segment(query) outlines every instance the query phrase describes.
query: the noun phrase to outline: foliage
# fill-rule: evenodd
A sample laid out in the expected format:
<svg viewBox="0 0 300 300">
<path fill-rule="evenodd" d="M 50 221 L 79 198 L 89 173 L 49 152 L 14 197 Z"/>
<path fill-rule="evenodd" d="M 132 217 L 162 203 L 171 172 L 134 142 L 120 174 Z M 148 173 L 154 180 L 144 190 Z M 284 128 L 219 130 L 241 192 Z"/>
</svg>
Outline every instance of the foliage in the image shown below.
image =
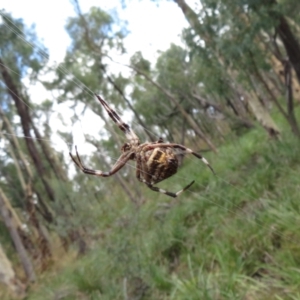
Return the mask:
<svg viewBox="0 0 300 300">
<path fill-rule="evenodd" d="M 182 33 L 183 45 L 172 45 L 154 63 L 147 60 L 137 51 L 130 59 L 128 76 L 113 71 L 114 55 L 126 53 L 123 43 L 127 32 L 121 21 L 99 8 L 94 8 L 83 14 L 77 6 L 77 16 L 70 18 L 65 27 L 72 40 L 63 62 L 54 68 L 46 64 L 48 55 L 31 28 L 1 12 L 4 21 L 0 25 L 0 68 L 2 79 L 0 86 L 0 199 L 5 198 L 24 247 L 38 275 L 38 283 L 28 287 L 28 299 L 274 299 L 298 299 L 300 294 L 299 279 L 299 206 L 298 202 L 300 161 L 298 124 L 300 99 L 297 95 L 297 70 L 287 44 L 274 37 L 274 31 L 281 32 L 284 23 L 296 49 L 299 42 L 299 16 L 291 4 L 300 5 L 294 1 L 229 1 L 203 0 L 201 9 L 191 9 L 184 0 L 174 0 L 190 24 Z M 135 163 L 131 162 L 112 178 L 102 179 L 75 172 L 65 154 L 51 147 L 49 141 L 54 133 L 50 123 L 54 110 L 66 104 L 72 107 L 71 127 L 79 126 L 81 116 L 88 112 L 98 115 L 104 123 L 99 126 L 97 140 L 86 134 L 85 139 L 95 151 L 81 158 L 87 166 L 109 169 L 117 159 L 125 138 L 93 99 L 93 92 L 100 92 L 117 111 L 128 117 L 141 140 L 157 140 L 160 135 L 166 140 L 180 142 L 200 152 L 208 149 L 218 153 L 204 152 L 205 156 L 215 169 L 217 176 L 213 177 L 200 160 L 186 155 L 179 173 L 158 185 L 168 190 L 176 191 L 195 179 L 196 183 L 176 200 L 155 193 L 135 179 Z M 45 89 L 56 95 L 54 101 L 46 99 L 40 104 L 33 105 L 24 82 L 29 77 L 31 83 L 42 82 Z M 3 217 L 0 225 L 1 243 L 9 254 L 9 259 L 18 266 L 19 249 L 11 244 L 12 234 Z M 73 146 L 72 129 L 62 127 L 58 134 Z M 28 134 L 27 139 L 14 139 L 19 132 Z M 18 267 L 17 278 L 27 277 Z M 41 73 L 52 75 L 52 80 L 45 80 Z M 69 124 L 61 112 L 62 125 Z"/>
<path fill-rule="evenodd" d="M 262 139 L 264 134 L 262 130 L 257 129 L 239 139 L 220 147 L 218 158 L 209 157 L 217 173 L 217 177 L 213 178 L 201 164 L 191 158 L 171 184 L 166 182 L 160 185 L 176 188 L 184 181 L 196 180 L 195 187 L 187 194 L 174 202 L 160 194 L 154 201 L 152 192 L 143 187 L 146 202 L 138 208 L 128 203 L 117 192 L 112 196 L 104 196 L 95 208 L 98 221 L 94 221 L 94 232 L 99 236 L 99 240 L 92 251 L 84 258 L 79 259 L 74 265 L 66 268 L 58 277 L 46 279 L 39 290 L 30 294 L 30 299 L 38 299 L 42 296 L 50 300 L 55 295 L 65 294 L 65 299 L 85 297 L 107 299 L 121 299 L 138 297 L 139 293 L 143 293 L 143 299 L 243 299 L 248 297 L 256 299 L 268 299 L 276 297 L 293 300 L 300 291 L 298 269 L 300 265 L 300 259 L 298 251 L 299 231 L 298 216 L 300 208 L 298 202 L 299 170 L 300 162 L 298 153 L 299 141 L 288 134 L 279 142 L 271 142 Z"/>
</svg>

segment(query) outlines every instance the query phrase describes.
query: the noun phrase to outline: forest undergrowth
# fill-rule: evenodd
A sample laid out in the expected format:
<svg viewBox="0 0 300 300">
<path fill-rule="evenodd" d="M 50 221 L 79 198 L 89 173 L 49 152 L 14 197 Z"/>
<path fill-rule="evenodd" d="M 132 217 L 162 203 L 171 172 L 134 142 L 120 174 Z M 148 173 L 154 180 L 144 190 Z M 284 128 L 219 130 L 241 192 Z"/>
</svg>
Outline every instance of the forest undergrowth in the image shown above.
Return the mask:
<svg viewBox="0 0 300 300">
<path fill-rule="evenodd" d="M 220 147 L 218 155 L 205 154 L 218 175 L 214 176 L 196 158 L 186 157 L 184 165 L 178 174 L 159 185 L 174 190 L 178 189 L 187 182 L 195 179 L 196 183 L 193 187 L 174 200 L 163 195 L 158 195 L 141 185 L 141 191 L 144 195 L 145 202 L 137 206 L 126 200 L 120 189 L 107 190 L 98 202 L 90 205 L 88 199 L 82 199 L 84 215 L 90 219 L 91 248 L 86 256 L 61 255 L 52 271 L 46 273 L 38 283 L 30 289 L 28 299 L 195 299 L 300 299 L 300 293 L 300 238 L 299 199 L 300 179 L 298 175 L 300 171 L 299 141 L 290 134 L 286 133 L 277 141 L 267 139 L 263 129 L 258 128 Z M 111 188 L 112 178 L 108 184 Z"/>
<path fill-rule="evenodd" d="M 138 46 L 131 54 L 125 43 L 128 33 L 126 21 L 98 7 L 91 7 L 86 13 L 81 10 L 79 1 L 71 1 L 76 13 L 66 20 L 65 29 L 71 40 L 62 62 L 51 61 L 51 54 L 36 34 L 33 26 L 29 27 L 1 9 L 0 40 L 0 218 L 0 300 L 10 300 L 13 294 L 21 299 L 122 299 L 126 300 L 195 299 L 300 299 L 300 227 L 299 210 L 300 128 L 298 124 L 300 96 L 300 36 L 299 1 L 221 1 L 201 0 L 201 6 L 192 8 L 183 0 L 172 3 L 181 11 L 187 23 L 181 34 L 183 45 L 172 44 L 149 60 Z M 158 187 L 176 193 L 195 179 L 195 184 L 176 199 L 152 191 L 136 179 L 135 163 L 131 160 L 113 176 L 106 178 L 88 176 L 75 166 L 69 155 L 77 144 L 83 164 L 92 169 L 109 170 L 118 159 L 125 137 L 94 98 L 94 93 L 100 94 L 130 124 L 142 143 L 156 141 L 161 137 L 166 141 L 181 143 L 204 155 L 215 170 L 216 176 L 195 156 L 186 156 L 178 174 L 159 183 Z M 31 89 L 39 85 L 49 96 L 38 95 L 37 102 Z M 127 63 L 121 63 L 128 53 Z"/>
</svg>

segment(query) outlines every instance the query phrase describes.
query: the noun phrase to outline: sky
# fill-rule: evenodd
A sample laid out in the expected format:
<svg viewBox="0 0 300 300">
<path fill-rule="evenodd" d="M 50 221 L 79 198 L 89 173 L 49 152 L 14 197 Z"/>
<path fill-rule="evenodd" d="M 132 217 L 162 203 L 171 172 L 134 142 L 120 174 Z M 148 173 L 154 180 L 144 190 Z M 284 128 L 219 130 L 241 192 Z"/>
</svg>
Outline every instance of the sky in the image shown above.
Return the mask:
<svg viewBox="0 0 300 300">
<path fill-rule="evenodd" d="M 109 12 L 117 13 L 120 19 L 128 21 L 129 34 L 125 41 L 125 46 L 129 53 L 133 53 L 137 51 L 142 50 L 146 58 L 150 59 L 159 50 L 166 50 L 171 42 L 180 43 L 180 34 L 183 28 L 187 23 L 181 11 L 173 1 L 160 0 L 159 5 L 150 0 L 127 0 L 126 7 L 122 9 L 121 0 L 79 0 L 80 7 L 83 12 L 87 12 L 92 6 L 98 6 L 102 9 Z M 30 0 L 25 1 L 17 0 L 2 0 L 2 7 L 6 11 L 12 13 L 13 17 L 18 18 L 22 18 L 27 25 L 35 24 L 38 37 L 42 40 L 44 44 L 50 51 L 50 59 L 56 61 L 61 61 L 64 56 L 65 50 L 70 42 L 70 40 L 64 28 L 67 18 L 71 16 L 75 16 L 74 8 L 69 0 L 54 0 L 50 1 Z"/>
<path fill-rule="evenodd" d="M 183 28 L 187 26 L 187 22 L 178 6 L 172 1 L 162 0 L 158 1 L 159 5 L 150 0 L 126 0 L 126 7 L 123 8 L 120 0 L 78 0 L 81 8 L 82 12 L 86 12 L 93 6 L 97 6 L 106 11 L 113 14 L 117 14 L 120 20 L 127 22 L 128 35 L 124 41 L 125 48 L 128 52 L 127 56 L 114 58 L 117 61 L 125 62 L 133 54 L 138 51 L 142 52 L 144 57 L 154 63 L 158 55 L 158 50 L 163 51 L 169 48 L 170 43 L 181 44 L 180 35 Z M 70 39 L 64 28 L 68 17 L 77 15 L 76 14 L 70 0 L 54 0 L 50 1 L 32 0 L 23 1 L 19 0 L 1 0 L 2 8 L 7 12 L 11 13 L 14 18 L 22 18 L 24 22 L 27 26 L 35 25 L 35 30 L 38 37 L 49 51 L 50 56 L 49 65 L 56 65 L 63 60 L 67 48 L 70 43 Z M 94 115 L 92 112 L 87 111 L 85 116 L 83 116 L 81 122 L 75 126 L 68 125 L 73 133 L 75 144 L 80 145 L 84 144 L 84 134 L 88 133 L 89 135 L 97 136 L 97 126 L 93 126 L 95 122 L 99 122 L 99 117 Z M 38 102 L 47 98 L 51 97 L 42 85 L 29 86 L 29 92 L 34 102 Z M 55 110 L 62 112 L 66 119 L 72 115 L 67 104 L 53 106 Z M 54 113 L 52 119 L 53 130 L 62 129 L 57 117 Z M 64 152 L 66 149 L 66 145 L 61 143 L 58 137 L 54 135 L 53 140 Z M 80 146 L 81 150 L 87 153 L 92 149 L 88 146 L 86 147 Z M 195 5 L 194 1 L 190 0 L 186 1 L 191 5 Z M 24 83 L 28 84 L 25 79 Z"/>
</svg>

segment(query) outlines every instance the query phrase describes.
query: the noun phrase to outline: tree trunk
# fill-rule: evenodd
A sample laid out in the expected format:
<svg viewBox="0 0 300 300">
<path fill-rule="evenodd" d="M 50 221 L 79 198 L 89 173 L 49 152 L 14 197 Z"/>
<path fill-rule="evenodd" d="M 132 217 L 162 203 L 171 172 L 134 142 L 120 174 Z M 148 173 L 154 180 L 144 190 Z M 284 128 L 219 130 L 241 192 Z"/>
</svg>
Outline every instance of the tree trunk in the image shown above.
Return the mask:
<svg viewBox="0 0 300 300">
<path fill-rule="evenodd" d="M 12 148 L 17 149 L 18 149 L 17 154 L 22 163 L 22 168 L 23 166 L 26 171 L 26 175 L 31 179 L 33 178 L 33 175 L 28 163 L 23 152 L 22 153 L 20 145 L 15 135 L 9 120 L 8 119 L 5 115 L 1 108 L 0 109 L 0 116 L 4 122 L 5 126 L 5 127 L 9 133 L 10 141 Z"/>
<path fill-rule="evenodd" d="M 0 243 L 0 282 L 1 282 L 7 285 L 9 289 L 13 292 L 16 297 L 20 298 L 24 298 L 25 296 L 25 287 L 17 278 L 10 261 L 6 255 Z"/>
<path fill-rule="evenodd" d="M 14 101 L 19 115 L 21 120 L 22 129 L 25 136 L 25 141 L 30 155 L 33 161 L 39 176 L 50 199 L 50 200 L 54 201 L 55 199 L 54 193 L 44 176 L 44 168 L 40 156 L 31 136 L 30 130 L 30 126 L 32 123 L 30 115 L 28 111 L 28 108 L 22 100 L 17 87 L 14 83 L 13 80 L 5 66 L 5 65 L 0 57 L 0 68 L 1 72 L 4 82 L 7 86 L 8 92 Z"/>
<path fill-rule="evenodd" d="M 25 248 L 22 242 L 22 240 L 13 221 L 12 217 L 12 213 L 5 204 L 5 202 L 1 194 L 0 196 L 0 213 L 9 232 L 14 244 L 18 254 L 26 275 L 29 282 L 34 282 L 36 279 L 36 277 L 32 263 L 30 260 Z"/>
<path fill-rule="evenodd" d="M 291 29 L 286 19 L 282 16 L 279 19 L 279 24 L 276 29 L 283 43 L 290 61 L 296 73 L 299 83 L 300 81 L 300 45 L 298 41 L 291 30 Z"/>
<path fill-rule="evenodd" d="M 39 131 L 33 123 L 32 122 L 32 127 L 33 129 L 38 142 L 40 145 L 44 155 L 47 160 L 57 179 L 66 182 L 67 180 L 66 172 L 63 169 L 61 165 L 57 160 L 55 154 L 51 148 L 49 146 L 43 139 Z"/>
<path fill-rule="evenodd" d="M 253 9 L 260 15 L 260 9 L 263 5 L 269 9 L 269 15 L 279 24 L 275 28 L 279 36 L 282 41 L 289 59 L 296 73 L 299 83 L 300 81 L 300 44 L 296 37 L 293 33 L 291 29 L 289 24 L 284 16 L 281 12 L 279 12 L 278 8 L 273 9 L 273 6 L 277 4 L 277 0 L 265 0 L 258 4 L 253 4 Z"/>
<path fill-rule="evenodd" d="M 174 0 L 182 11 L 185 17 L 189 23 L 191 27 L 192 28 L 193 28 L 200 38 L 201 38 L 207 43 L 209 42 L 210 38 L 204 34 L 205 33 L 201 31 L 201 25 L 200 23 L 197 15 L 191 8 L 184 0 Z"/>
<path fill-rule="evenodd" d="M 285 65 L 285 81 L 286 85 L 287 109 L 289 122 L 291 126 L 293 132 L 299 139 L 300 135 L 300 132 L 297 121 L 294 111 L 294 101 L 293 97 L 292 78 L 292 71 L 291 66 L 289 61 L 287 61 Z"/>
<path fill-rule="evenodd" d="M 33 226 L 36 231 L 37 242 L 36 245 L 38 249 L 38 253 L 40 258 L 41 268 L 42 271 L 46 270 L 52 257 L 51 247 L 50 246 L 50 242 L 48 238 L 45 234 L 45 230 L 43 230 L 42 226 L 36 215 L 36 208 L 33 199 L 32 191 L 31 187 L 31 183 L 30 182 L 27 186 L 26 199 L 26 208 L 29 219 L 30 224 Z"/>
<path fill-rule="evenodd" d="M 250 94 L 245 96 L 253 113 L 255 117 L 258 121 L 265 129 L 268 133 L 270 137 L 274 138 L 278 138 L 278 136 L 280 133 L 280 131 L 274 122 L 270 115 L 266 109 L 259 101 L 257 97 L 254 92 L 250 92 Z"/>
</svg>

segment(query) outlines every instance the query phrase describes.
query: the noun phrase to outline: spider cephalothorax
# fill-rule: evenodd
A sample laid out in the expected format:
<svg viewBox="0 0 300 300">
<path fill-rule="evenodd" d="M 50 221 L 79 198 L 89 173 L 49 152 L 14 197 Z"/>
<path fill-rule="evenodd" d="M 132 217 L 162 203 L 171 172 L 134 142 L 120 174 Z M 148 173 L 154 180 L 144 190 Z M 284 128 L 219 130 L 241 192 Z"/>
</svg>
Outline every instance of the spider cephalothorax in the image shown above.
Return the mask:
<svg viewBox="0 0 300 300">
<path fill-rule="evenodd" d="M 129 126 L 128 124 L 124 123 L 120 117 L 100 96 L 96 95 L 96 96 L 111 118 L 125 134 L 128 142 L 123 145 L 121 149 L 122 154 L 121 155 L 110 171 L 106 172 L 87 168 L 83 165 L 76 148 L 76 154 L 77 160 L 70 152 L 70 157 L 74 162 L 84 173 L 97 176 L 106 177 L 113 175 L 117 172 L 130 160 L 136 161 L 136 175 L 139 181 L 145 183 L 148 187 L 154 191 L 162 193 L 172 197 L 176 197 L 191 186 L 195 182 L 192 182 L 181 190 L 175 193 L 168 192 L 153 185 L 173 175 L 177 172 L 178 165 L 177 152 L 193 154 L 195 156 L 200 159 L 214 172 L 212 168 L 209 164 L 206 159 L 192 150 L 182 145 L 173 143 L 165 143 L 161 137 L 158 141 L 140 144 L 139 139 Z"/>
</svg>

